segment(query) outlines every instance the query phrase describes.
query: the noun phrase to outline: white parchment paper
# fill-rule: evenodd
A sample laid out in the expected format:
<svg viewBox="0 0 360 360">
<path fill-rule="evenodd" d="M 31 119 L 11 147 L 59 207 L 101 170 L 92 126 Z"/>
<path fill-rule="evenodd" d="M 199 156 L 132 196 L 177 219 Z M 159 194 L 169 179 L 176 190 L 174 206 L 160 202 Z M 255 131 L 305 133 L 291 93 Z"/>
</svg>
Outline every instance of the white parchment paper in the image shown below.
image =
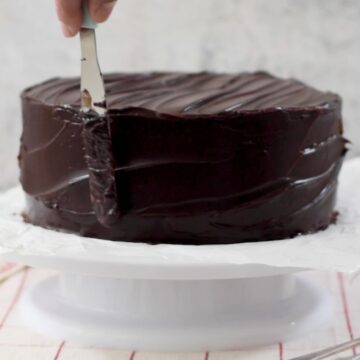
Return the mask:
<svg viewBox="0 0 360 360">
<path fill-rule="evenodd" d="M 23 223 L 20 214 L 24 207 L 24 197 L 20 187 L 14 188 L 0 195 L 0 255 L 8 253 L 17 254 L 23 256 L 30 255 L 52 257 L 88 258 L 139 264 L 178 264 L 182 265 L 191 264 L 260 264 L 278 267 L 295 267 L 356 273 L 360 271 L 360 158 L 345 162 L 340 178 L 337 209 L 340 213 L 337 224 L 331 226 L 324 231 L 287 240 L 229 245 L 192 246 L 170 245 L 152 245 L 121 242 L 114 242 L 90 238 L 86 238 L 71 234 L 48 230 L 35 226 Z"/>
</svg>

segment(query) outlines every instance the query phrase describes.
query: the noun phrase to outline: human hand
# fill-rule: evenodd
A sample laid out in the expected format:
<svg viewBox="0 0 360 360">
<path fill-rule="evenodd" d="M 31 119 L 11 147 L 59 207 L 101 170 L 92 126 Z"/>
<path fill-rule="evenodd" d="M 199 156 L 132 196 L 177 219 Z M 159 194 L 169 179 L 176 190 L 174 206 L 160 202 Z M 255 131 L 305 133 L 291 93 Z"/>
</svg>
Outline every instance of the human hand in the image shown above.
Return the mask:
<svg viewBox="0 0 360 360">
<path fill-rule="evenodd" d="M 72 37 L 76 35 L 79 31 L 81 27 L 83 15 L 82 8 L 82 0 L 56 0 L 56 8 L 58 17 L 61 23 L 62 29 L 64 36 L 68 37 Z M 116 0 L 88 0 L 88 4 L 89 10 L 90 15 L 93 20 L 100 23 L 106 21 L 109 17 L 116 3 Z"/>
</svg>

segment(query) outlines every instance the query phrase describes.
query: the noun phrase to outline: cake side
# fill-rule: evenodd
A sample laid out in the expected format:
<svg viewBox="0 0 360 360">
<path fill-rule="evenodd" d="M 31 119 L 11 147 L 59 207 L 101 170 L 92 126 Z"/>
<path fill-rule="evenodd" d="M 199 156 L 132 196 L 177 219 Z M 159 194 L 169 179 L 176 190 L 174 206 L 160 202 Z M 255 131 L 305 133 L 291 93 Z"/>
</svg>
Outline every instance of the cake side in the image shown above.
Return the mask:
<svg viewBox="0 0 360 360">
<path fill-rule="evenodd" d="M 342 135 L 341 100 L 336 94 L 323 93 L 292 80 L 280 80 L 263 73 L 238 75 L 195 74 L 198 88 L 206 85 L 208 91 L 219 92 L 209 100 L 198 99 L 194 103 L 194 80 L 189 74 L 117 75 L 106 77 L 110 103 L 110 110 L 107 118 L 111 135 L 118 201 L 122 216 L 110 227 L 103 227 L 96 218 L 90 202 L 89 183 L 89 170 L 85 162 L 82 135 L 83 127 L 79 114 L 76 80 L 54 80 L 24 92 L 22 97 L 24 129 L 20 154 L 21 181 L 28 198 L 27 220 L 37 225 L 68 230 L 84 235 L 115 240 L 194 244 L 232 243 L 286 238 L 326 228 L 333 219 L 337 177 L 345 152 L 345 141 Z M 162 81 L 162 89 L 174 86 L 179 91 L 182 76 L 182 87 L 192 91 L 186 99 L 183 94 L 174 101 L 173 89 L 162 93 L 155 89 L 156 97 L 144 91 L 142 101 L 140 92 Z M 286 89 L 290 93 L 267 92 L 266 87 L 270 77 L 273 87 Z M 128 82 L 130 89 L 116 100 L 114 91 Z M 253 75 L 263 87 L 247 88 Z M 63 99 L 69 99 L 67 107 L 59 106 L 67 102 Z M 56 82 L 61 90 L 56 90 Z"/>
</svg>

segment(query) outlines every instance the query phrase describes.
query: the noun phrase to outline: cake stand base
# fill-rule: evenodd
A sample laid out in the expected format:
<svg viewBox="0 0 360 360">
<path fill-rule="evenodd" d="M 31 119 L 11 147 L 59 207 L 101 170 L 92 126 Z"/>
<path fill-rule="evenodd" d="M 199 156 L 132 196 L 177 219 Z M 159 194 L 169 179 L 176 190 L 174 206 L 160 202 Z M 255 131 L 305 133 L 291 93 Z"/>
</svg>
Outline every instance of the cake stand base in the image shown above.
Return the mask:
<svg viewBox="0 0 360 360">
<path fill-rule="evenodd" d="M 217 280 L 155 280 L 127 279 L 88 276 L 72 273 L 62 273 L 61 275 L 47 279 L 37 285 L 28 292 L 23 303 L 24 314 L 30 326 L 45 334 L 85 345 L 147 351 L 203 351 L 232 350 L 270 344 L 304 335 L 329 325 L 332 317 L 332 306 L 329 295 L 305 279 L 291 274 L 273 276 Z"/>
</svg>

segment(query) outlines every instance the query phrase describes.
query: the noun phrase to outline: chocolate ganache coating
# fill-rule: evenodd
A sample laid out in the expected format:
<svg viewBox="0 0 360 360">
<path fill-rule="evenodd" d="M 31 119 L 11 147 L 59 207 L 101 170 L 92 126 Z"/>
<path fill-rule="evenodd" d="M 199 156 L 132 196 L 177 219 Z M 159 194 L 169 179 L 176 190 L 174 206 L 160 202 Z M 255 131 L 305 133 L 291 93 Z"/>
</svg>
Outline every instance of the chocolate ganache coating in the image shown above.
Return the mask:
<svg viewBox="0 0 360 360">
<path fill-rule="evenodd" d="M 27 198 L 26 220 L 36 225 L 104 239 L 139 242 L 186 244 L 221 244 L 281 239 L 325 229 L 334 219 L 334 209 L 338 174 L 346 151 L 346 141 L 342 135 L 341 98 L 336 94 L 318 91 L 298 81 L 280 79 L 263 72 L 235 74 L 198 73 L 194 74 L 174 73 L 113 74 L 105 76 L 108 110 L 106 117 L 87 119 L 80 112 L 79 79 L 56 78 L 27 89 L 22 93 L 23 125 L 20 154 L 21 182 Z"/>
</svg>

